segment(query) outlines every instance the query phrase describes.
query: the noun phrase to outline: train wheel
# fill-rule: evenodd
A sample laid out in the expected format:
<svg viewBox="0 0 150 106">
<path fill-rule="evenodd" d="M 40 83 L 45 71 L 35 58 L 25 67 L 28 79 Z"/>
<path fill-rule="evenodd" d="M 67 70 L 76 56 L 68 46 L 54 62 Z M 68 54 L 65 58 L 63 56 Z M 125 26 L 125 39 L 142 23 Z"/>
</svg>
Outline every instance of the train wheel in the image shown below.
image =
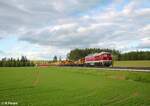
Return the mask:
<svg viewBox="0 0 150 106">
<path fill-rule="evenodd" d="M 105 63 L 104 66 L 108 67 L 112 64 L 109 63 Z"/>
</svg>

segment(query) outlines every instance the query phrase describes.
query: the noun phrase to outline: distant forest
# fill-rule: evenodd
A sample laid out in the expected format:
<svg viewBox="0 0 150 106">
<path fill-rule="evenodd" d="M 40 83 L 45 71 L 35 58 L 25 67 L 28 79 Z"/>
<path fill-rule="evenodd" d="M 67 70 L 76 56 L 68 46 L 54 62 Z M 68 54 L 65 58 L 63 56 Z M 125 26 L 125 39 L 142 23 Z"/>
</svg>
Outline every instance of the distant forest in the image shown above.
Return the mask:
<svg viewBox="0 0 150 106">
<path fill-rule="evenodd" d="M 109 52 L 113 55 L 113 59 L 116 60 L 120 61 L 123 60 L 150 60 L 150 51 L 134 51 L 126 53 L 121 53 L 120 51 L 113 49 L 114 50 L 110 49 L 106 49 L 94 48 L 87 48 L 85 49 L 77 49 L 71 50 L 67 55 L 67 57 L 70 61 L 71 60 L 75 61 L 85 57 L 86 56 L 90 54 L 102 52 Z"/>
<path fill-rule="evenodd" d="M 0 67 L 21 67 L 30 66 L 34 66 L 34 64 L 25 57 L 27 56 L 22 56 L 21 59 L 17 58 L 19 59 L 9 58 L 2 58 L 0 61 Z"/>
</svg>

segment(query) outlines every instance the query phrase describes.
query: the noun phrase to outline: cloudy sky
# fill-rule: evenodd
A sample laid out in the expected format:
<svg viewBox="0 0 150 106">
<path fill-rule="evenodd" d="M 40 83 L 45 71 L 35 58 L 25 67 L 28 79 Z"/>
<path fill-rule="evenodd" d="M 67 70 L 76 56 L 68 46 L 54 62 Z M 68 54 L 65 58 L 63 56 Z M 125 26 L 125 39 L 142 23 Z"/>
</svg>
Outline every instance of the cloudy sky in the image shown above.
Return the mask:
<svg viewBox="0 0 150 106">
<path fill-rule="evenodd" d="M 22 55 L 26 55 L 29 59 L 51 59 L 55 55 L 61 56 L 65 58 L 65 56 L 71 49 L 78 48 L 89 48 L 89 47 L 118 49 L 123 52 L 134 50 L 150 50 L 150 4 L 149 0 L 0 0 L 0 58 L 5 56 L 8 57 L 18 57 Z"/>
</svg>

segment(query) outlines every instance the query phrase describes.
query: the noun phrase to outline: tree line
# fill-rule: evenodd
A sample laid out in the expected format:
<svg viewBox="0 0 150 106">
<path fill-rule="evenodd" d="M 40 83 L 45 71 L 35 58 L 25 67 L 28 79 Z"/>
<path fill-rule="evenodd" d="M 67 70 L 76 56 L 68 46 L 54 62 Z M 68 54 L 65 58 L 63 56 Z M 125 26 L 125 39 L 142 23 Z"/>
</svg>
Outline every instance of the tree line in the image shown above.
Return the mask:
<svg viewBox="0 0 150 106">
<path fill-rule="evenodd" d="M 113 59 L 116 60 L 150 60 L 150 51 L 134 51 L 126 53 L 121 53 L 120 51 L 113 49 L 107 49 L 93 48 L 77 49 L 79 48 L 72 50 L 67 54 L 67 58 L 70 60 L 76 61 L 80 59 L 85 57 L 86 56 L 90 54 L 102 52 L 109 52 L 113 55 Z"/>
<path fill-rule="evenodd" d="M 119 59 L 122 60 L 150 60 L 150 51 L 131 51 L 133 52 L 123 53 L 122 53 Z"/>
<path fill-rule="evenodd" d="M 6 57 L 1 59 L 0 62 L 0 67 L 21 67 L 30 66 L 34 66 L 34 63 L 28 60 L 26 56 L 22 56 L 21 59 L 17 58 L 19 59 L 11 58 L 6 58 Z"/>
</svg>

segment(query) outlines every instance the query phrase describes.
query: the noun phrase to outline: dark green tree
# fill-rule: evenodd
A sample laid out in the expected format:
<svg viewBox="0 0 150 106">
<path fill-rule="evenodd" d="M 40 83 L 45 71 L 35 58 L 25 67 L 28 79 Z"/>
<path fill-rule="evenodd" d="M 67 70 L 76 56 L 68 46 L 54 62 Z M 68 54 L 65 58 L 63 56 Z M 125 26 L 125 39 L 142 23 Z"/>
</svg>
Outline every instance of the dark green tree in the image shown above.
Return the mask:
<svg viewBox="0 0 150 106">
<path fill-rule="evenodd" d="M 57 56 L 54 56 L 53 59 L 54 62 L 57 62 L 58 58 L 57 60 Z"/>
</svg>

